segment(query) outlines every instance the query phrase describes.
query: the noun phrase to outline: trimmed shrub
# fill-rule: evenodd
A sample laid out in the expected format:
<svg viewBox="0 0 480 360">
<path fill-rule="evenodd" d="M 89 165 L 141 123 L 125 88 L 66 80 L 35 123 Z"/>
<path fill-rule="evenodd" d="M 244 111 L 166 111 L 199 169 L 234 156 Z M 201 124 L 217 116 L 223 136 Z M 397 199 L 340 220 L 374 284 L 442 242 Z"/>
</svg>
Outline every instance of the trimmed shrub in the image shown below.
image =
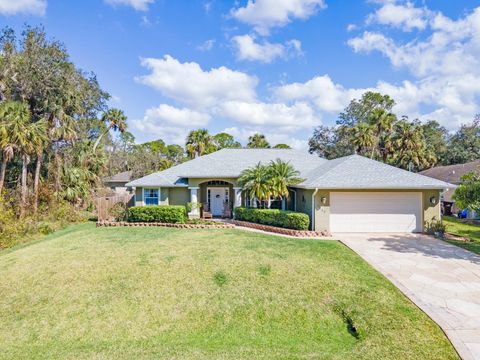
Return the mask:
<svg viewBox="0 0 480 360">
<path fill-rule="evenodd" d="M 260 209 L 240 207 L 235 208 L 235 219 L 243 221 L 252 222 L 262 224 L 298 230 L 308 230 L 310 222 L 308 215 L 303 213 L 273 209 Z"/>
<path fill-rule="evenodd" d="M 185 223 L 187 219 L 186 208 L 183 206 L 152 205 L 151 205 L 147 206 L 140 206 L 130 207 L 128 210 L 128 222 L 150 222 L 173 223 Z"/>
</svg>

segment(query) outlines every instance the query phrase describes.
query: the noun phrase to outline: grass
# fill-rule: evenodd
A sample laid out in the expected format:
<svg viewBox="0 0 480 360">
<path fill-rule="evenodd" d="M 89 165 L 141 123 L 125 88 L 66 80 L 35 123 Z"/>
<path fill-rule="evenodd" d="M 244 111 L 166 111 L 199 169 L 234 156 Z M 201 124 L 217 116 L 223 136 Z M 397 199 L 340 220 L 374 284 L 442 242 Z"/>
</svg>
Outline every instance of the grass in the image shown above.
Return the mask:
<svg viewBox="0 0 480 360">
<path fill-rule="evenodd" d="M 480 226 L 476 225 L 467 224 L 463 222 L 457 218 L 444 216 L 443 221 L 447 226 L 447 232 L 457 236 L 461 236 L 467 238 L 471 240 L 471 242 L 449 241 L 448 242 L 456 245 L 478 254 L 480 254 Z"/>
<path fill-rule="evenodd" d="M 199 359 L 456 359 L 457 355 L 440 329 L 423 313 L 408 301 L 395 287 L 339 242 L 289 239 L 232 229 L 108 228 L 95 228 L 93 224 L 74 225 L 51 235 L 36 243 L 0 253 L 0 346 L 2 359 Z"/>
</svg>

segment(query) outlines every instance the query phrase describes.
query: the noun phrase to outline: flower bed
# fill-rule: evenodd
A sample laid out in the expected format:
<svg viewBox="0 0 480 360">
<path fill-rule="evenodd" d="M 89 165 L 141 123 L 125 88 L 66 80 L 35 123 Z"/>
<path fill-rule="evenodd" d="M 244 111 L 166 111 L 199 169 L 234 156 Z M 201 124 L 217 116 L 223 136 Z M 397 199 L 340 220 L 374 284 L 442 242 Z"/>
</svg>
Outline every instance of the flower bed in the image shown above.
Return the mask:
<svg viewBox="0 0 480 360">
<path fill-rule="evenodd" d="M 198 229 L 212 228 L 221 229 L 230 228 L 234 228 L 235 226 L 231 224 L 219 223 L 215 224 L 207 223 L 208 224 L 194 223 L 191 224 L 187 223 L 171 223 L 149 222 L 121 222 L 104 221 L 100 222 L 97 222 L 97 227 L 166 227 L 175 228 Z"/>
<path fill-rule="evenodd" d="M 264 231 L 285 235 L 299 237 L 327 237 L 331 235 L 328 232 L 324 231 L 295 230 L 267 225 L 243 221 L 235 220 L 231 220 L 231 223 L 239 226 L 251 228 Z"/>
</svg>

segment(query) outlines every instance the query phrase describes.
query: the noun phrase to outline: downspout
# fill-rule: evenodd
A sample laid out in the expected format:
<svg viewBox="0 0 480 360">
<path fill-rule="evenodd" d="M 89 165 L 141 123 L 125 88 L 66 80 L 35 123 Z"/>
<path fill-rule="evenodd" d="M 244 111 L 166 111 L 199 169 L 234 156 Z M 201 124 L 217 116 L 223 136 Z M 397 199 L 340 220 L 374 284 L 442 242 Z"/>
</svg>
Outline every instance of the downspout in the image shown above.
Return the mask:
<svg viewBox="0 0 480 360">
<path fill-rule="evenodd" d="M 310 230 L 314 231 L 315 229 L 315 196 L 317 193 L 319 189 L 317 188 L 315 188 L 315 190 L 312 195 L 312 219 L 311 217 L 312 229 Z"/>
</svg>

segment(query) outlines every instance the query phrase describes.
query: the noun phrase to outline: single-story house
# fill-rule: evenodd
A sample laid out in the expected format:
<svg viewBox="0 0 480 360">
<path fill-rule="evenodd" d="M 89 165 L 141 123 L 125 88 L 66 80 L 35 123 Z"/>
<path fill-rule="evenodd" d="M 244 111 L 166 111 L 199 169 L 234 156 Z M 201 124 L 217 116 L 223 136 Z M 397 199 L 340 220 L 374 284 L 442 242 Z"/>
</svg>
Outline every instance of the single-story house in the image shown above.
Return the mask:
<svg viewBox="0 0 480 360">
<path fill-rule="evenodd" d="M 306 213 L 310 218 L 311 228 L 318 231 L 339 232 L 420 232 L 424 231 L 426 223 L 440 218 L 440 194 L 451 186 L 446 182 L 410 172 L 357 155 L 348 156 L 332 160 L 328 160 L 301 151 L 289 149 L 223 149 L 218 151 L 186 162 L 165 170 L 128 182 L 126 186 L 135 187 L 135 202 L 137 206 L 162 204 L 177 205 L 207 203 L 213 215 L 221 215 L 225 205 L 233 207 L 250 205 L 250 199 L 242 191 L 237 182 L 239 176 L 242 171 L 259 163 L 266 164 L 273 160 L 279 159 L 289 162 L 299 171 L 304 181 L 291 188 L 289 198 L 275 205 L 284 209 Z M 191 213 L 198 211 L 194 206 Z"/>
<path fill-rule="evenodd" d="M 459 185 L 461 181 L 461 177 L 469 172 L 480 171 L 480 160 L 479 160 L 461 164 L 457 164 L 445 166 L 437 166 L 420 172 L 420 174 L 444 181 L 455 185 Z M 444 214 L 449 215 L 455 213 L 459 210 L 463 210 L 455 207 L 455 203 L 452 197 L 455 189 L 450 189 L 442 194 L 442 202 Z M 468 211 L 468 217 L 472 218 L 478 217 L 479 215 L 472 211 Z"/>
<path fill-rule="evenodd" d="M 131 191 L 133 189 L 125 184 L 132 180 L 132 171 L 125 171 L 102 179 L 104 186 L 108 188 L 117 194 L 123 194 Z"/>
</svg>

